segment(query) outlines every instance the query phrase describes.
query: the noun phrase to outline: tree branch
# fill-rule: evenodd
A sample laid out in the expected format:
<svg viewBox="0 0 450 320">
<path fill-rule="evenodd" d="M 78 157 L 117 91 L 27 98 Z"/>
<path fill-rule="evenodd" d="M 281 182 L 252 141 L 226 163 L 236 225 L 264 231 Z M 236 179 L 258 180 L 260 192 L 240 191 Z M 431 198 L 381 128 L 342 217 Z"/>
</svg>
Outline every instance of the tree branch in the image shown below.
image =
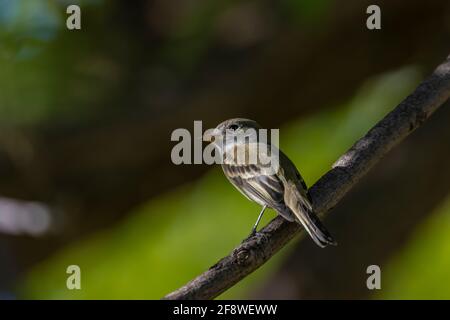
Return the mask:
<svg viewBox="0 0 450 320">
<path fill-rule="evenodd" d="M 428 119 L 434 111 L 448 100 L 450 96 L 450 55 L 445 62 L 438 66 L 430 77 L 425 80 L 404 100 L 391 112 L 386 116 L 363 137 L 358 141 L 334 164 L 332 169 L 319 179 L 310 189 L 315 209 L 320 214 L 324 214 L 334 207 L 344 196 L 368 171 L 385 154 Z M 177 290 L 167 295 L 164 299 L 213 299 L 231 287 L 262 265 L 293 238 L 301 229 L 298 223 L 291 223 L 278 216 L 259 232 L 264 236 L 256 236 L 249 239 L 233 250 L 231 254 L 222 259 L 208 270 Z"/>
</svg>

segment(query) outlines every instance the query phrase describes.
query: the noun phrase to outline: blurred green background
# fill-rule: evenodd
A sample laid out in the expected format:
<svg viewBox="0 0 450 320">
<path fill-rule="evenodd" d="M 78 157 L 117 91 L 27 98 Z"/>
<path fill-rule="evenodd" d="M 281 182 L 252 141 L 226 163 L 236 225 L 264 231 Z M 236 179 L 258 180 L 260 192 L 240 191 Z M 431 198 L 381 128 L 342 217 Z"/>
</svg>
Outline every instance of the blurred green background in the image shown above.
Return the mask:
<svg viewBox="0 0 450 320">
<path fill-rule="evenodd" d="M 177 128 L 193 129 L 193 120 L 202 120 L 205 129 L 233 116 L 256 119 L 264 128 L 280 128 L 280 146 L 298 167 L 309 186 L 319 179 L 342 153 L 413 90 L 420 81 L 449 53 L 450 7 L 446 1 L 416 1 L 406 4 L 396 1 L 382 1 L 382 30 L 370 31 L 365 27 L 367 1 L 349 1 L 345 9 L 333 0 L 245 1 L 168 0 L 146 1 L 114 1 L 0 0 L 0 298 L 61 299 L 158 299 L 182 285 L 229 253 L 248 234 L 259 212 L 259 206 L 248 201 L 226 181 L 219 166 L 172 164 L 170 133 Z M 450 299 L 450 231 L 448 106 L 444 107 L 423 127 L 377 165 L 326 219 L 326 224 L 340 243 L 338 247 L 320 251 L 309 239 L 296 239 L 257 271 L 218 298 L 291 298 Z M 67 5 L 74 3 L 82 8 L 82 30 L 70 31 L 65 27 Z M 382 267 L 382 290 L 371 291 L 366 288 L 366 267 L 372 263 Z M 76 264 L 81 268 L 81 290 L 67 290 L 67 266 Z M 262 226 L 276 215 L 272 210 L 263 218 Z"/>
</svg>

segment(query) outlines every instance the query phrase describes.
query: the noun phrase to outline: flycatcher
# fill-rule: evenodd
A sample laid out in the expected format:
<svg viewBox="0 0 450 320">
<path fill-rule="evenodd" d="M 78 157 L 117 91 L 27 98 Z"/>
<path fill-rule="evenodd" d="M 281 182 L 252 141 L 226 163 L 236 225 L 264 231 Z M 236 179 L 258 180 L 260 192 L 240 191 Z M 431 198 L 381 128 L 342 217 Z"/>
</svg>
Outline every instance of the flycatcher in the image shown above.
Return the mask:
<svg viewBox="0 0 450 320">
<path fill-rule="evenodd" d="M 321 247 L 329 245 L 336 245 L 336 243 L 314 212 L 305 182 L 294 165 L 284 153 L 265 139 L 261 139 L 260 131 L 261 127 L 253 120 L 239 118 L 227 120 L 223 122 L 210 132 L 205 133 L 205 139 L 214 143 L 222 163 L 222 167 L 225 175 L 232 184 L 248 199 L 261 205 L 262 209 L 252 230 L 250 236 L 255 234 L 260 221 L 266 208 L 272 208 L 288 221 L 297 221 L 304 227 L 315 243 Z"/>
</svg>

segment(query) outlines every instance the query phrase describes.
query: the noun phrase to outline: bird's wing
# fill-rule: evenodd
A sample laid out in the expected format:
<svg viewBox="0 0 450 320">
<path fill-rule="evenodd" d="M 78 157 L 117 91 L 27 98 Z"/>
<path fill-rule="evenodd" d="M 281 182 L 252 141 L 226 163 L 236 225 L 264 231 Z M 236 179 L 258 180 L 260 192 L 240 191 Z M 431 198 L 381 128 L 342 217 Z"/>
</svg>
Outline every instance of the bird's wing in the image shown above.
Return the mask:
<svg viewBox="0 0 450 320">
<path fill-rule="evenodd" d="M 251 200 L 263 205 L 267 205 L 274 209 L 288 221 L 293 221 L 294 217 L 290 211 L 284 204 L 284 187 L 282 182 L 276 174 L 267 174 L 264 169 L 259 166 L 251 164 L 250 165 L 240 164 L 223 164 L 222 167 L 227 177 L 235 187 Z"/>
<path fill-rule="evenodd" d="M 309 195 L 306 184 L 296 168 L 290 160 L 283 154 L 281 154 L 281 159 L 283 174 L 279 176 L 282 177 L 284 188 L 284 200 L 285 204 L 305 228 L 314 241 L 321 247 L 332 244 L 333 245 L 337 245 L 333 238 L 319 219 L 314 212 L 310 195 Z"/>
<path fill-rule="evenodd" d="M 281 176 L 284 177 L 282 182 L 285 187 L 289 180 L 291 186 L 295 188 L 298 194 L 300 199 L 302 200 L 302 204 L 306 207 L 307 210 L 312 211 L 313 209 L 312 204 L 312 200 L 310 195 L 308 192 L 308 188 L 303 178 L 299 172 L 296 167 L 288 157 L 284 153 L 280 151 L 280 169 L 282 172 Z"/>
</svg>

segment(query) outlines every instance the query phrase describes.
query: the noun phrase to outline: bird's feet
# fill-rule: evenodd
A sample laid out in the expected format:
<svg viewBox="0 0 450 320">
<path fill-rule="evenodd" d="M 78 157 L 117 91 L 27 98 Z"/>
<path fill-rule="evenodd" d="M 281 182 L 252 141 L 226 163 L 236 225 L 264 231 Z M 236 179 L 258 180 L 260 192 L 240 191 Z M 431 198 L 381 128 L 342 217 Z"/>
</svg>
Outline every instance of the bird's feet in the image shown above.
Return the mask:
<svg viewBox="0 0 450 320">
<path fill-rule="evenodd" d="M 243 243 L 247 241 L 251 238 L 257 234 L 257 232 L 255 228 L 253 228 L 249 235 L 245 238 L 242 240 L 242 244 Z"/>
<path fill-rule="evenodd" d="M 258 241 L 259 242 L 264 241 L 262 242 L 267 241 L 267 235 L 263 232 L 259 232 L 255 230 L 257 229 L 252 229 L 252 231 L 241 243 L 247 242 L 248 241 L 252 239 L 254 239 Z"/>
</svg>

